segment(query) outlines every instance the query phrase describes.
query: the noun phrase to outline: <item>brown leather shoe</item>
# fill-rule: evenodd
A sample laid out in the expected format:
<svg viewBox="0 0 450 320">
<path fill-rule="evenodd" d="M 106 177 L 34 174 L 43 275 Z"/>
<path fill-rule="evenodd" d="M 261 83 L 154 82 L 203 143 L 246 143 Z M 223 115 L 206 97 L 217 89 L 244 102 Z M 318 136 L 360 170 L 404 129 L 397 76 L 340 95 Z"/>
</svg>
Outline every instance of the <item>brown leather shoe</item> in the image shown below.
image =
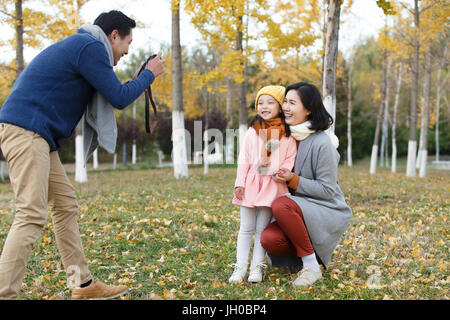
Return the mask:
<svg viewBox="0 0 450 320">
<path fill-rule="evenodd" d="M 107 285 L 97 280 L 93 279 L 90 285 L 86 287 L 82 288 L 76 288 L 72 289 L 72 299 L 76 300 L 81 299 L 79 300 L 86 299 L 111 299 L 119 296 L 128 292 L 128 287 L 124 285 L 114 286 Z"/>
</svg>

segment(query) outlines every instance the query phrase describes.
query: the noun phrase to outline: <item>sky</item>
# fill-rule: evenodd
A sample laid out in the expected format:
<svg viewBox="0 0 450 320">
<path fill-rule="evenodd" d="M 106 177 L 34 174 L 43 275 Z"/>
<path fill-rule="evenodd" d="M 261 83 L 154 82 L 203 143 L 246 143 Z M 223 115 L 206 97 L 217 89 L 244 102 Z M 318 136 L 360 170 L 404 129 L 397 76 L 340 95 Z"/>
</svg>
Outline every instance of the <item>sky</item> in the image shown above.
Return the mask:
<svg viewBox="0 0 450 320">
<path fill-rule="evenodd" d="M 145 28 L 133 29 L 133 42 L 130 48 L 130 53 L 138 49 L 150 49 L 154 52 L 159 51 L 162 47 L 171 45 L 171 23 L 170 0 L 138 0 L 134 1 L 112 0 L 90 0 L 82 9 L 80 13 L 81 17 L 85 22 L 92 23 L 102 11 L 119 10 L 145 24 Z M 354 0 L 351 12 L 344 17 L 340 27 L 339 49 L 347 56 L 351 53 L 351 49 L 355 43 L 365 38 L 376 35 L 378 31 L 384 24 L 384 16 L 382 10 L 376 6 L 376 0 Z M 182 11 L 180 16 L 181 44 L 189 49 L 201 42 L 201 36 L 190 22 L 190 18 Z M 0 61 L 5 62 L 12 59 L 15 53 L 11 50 L 0 49 Z M 25 59 L 27 63 L 44 48 L 40 49 L 25 49 Z M 12 29 L 0 28 L 0 41 L 13 36 Z M 118 65 L 119 69 L 126 64 L 127 58 L 123 57 Z"/>
</svg>

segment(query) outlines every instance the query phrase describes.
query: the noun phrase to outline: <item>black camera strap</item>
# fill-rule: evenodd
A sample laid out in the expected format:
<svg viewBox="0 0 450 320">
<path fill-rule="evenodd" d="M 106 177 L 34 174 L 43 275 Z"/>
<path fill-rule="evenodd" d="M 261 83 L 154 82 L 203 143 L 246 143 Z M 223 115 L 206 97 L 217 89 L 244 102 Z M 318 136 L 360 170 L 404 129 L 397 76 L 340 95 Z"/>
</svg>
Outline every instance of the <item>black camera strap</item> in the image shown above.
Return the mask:
<svg viewBox="0 0 450 320">
<path fill-rule="evenodd" d="M 145 91 L 145 124 L 146 132 L 149 133 L 153 133 L 153 132 L 156 127 L 158 120 L 158 118 L 157 109 L 152 96 L 151 86 L 149 86 Z M 136 76 L 139 76 L 144 69 L 147 64 L 149 60 L 153 59 L 156 55 L 155 53 L 154 55 L 150 56 L 140 69 L 138 75 Z M 155 117 L 150 127 L 150 110 L 149 106 L 151 102 L 153 110 Z"/>
<path fill-rule="evenodd" d="M 150 86 L 146 89 L 145 94 L 145 124 L 146 132 L 149 133 L 153 133 L 154 129 L 156 128 L 158 117 L 157 113 L 157 109 L 152 97 L 151 87 Z M 150 118 L 149 101 L 151 102 L 154 114 L 155 114 L 155 118 L 150 127 Z"/>
</svg>

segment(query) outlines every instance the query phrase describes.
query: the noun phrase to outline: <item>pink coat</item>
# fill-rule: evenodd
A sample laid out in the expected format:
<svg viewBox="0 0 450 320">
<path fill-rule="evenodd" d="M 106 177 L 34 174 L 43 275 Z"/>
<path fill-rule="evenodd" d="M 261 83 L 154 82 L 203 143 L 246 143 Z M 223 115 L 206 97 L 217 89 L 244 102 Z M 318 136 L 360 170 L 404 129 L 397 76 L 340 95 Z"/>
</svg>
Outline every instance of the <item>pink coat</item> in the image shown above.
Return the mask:
<svg viewBox="0 0 450 320">
<path fill-rule="evenodd" d="M 233 197 L 232 203 L 238 205 L 252 208 L 262 206 L 271 207 L 273 201 L 278 197 L 289 193 L 286 183 L 278 183 L 273 180 L 272 175 L 277 172 L 280 168 L 293 169 L 294 164 L 297 153 L 296 140 L 292 137 L 288 137 L 284 136 L 280 139 L 279 148 L 271 152 L 269 169 L 267 174 L 261 174 L 257 171 L 260 164 L 261 151 L 264 141 L 257 135 L 255 130 L 251 126 L 244 137 L 243 146 L 240 151 L 238 162 L 237 175 L 235 183 L 235 187 L 245 187 L 243 201 L 239 200 L 235 197 Z"/>
</svg>

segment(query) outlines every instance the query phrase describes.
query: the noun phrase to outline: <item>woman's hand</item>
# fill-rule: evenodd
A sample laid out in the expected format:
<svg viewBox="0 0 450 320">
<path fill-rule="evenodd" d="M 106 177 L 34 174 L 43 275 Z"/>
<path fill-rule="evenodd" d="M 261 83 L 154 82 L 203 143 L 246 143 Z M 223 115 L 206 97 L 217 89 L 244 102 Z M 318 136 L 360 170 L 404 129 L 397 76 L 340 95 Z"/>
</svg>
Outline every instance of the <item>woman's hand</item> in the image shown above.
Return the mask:
<svg viewBox="0 0 450 320">
<path fill-rule="evenodd" d="M 293 177 L 293 173 L 289 170 L 285 168 L 280 168 L 277 173 L 273 175 L 273 179 L 277 182 L 281 183 L 285 182 L 285 183 L 289 182 L 292 178 Z"/>
<path fill-rule="evenodd" d="M 244 196 L 244 189 L 245 191 L 244 187 L 236 187 L 235 190 L 235 196 L 237 199 L 242 201 Z"/>
</svg>

